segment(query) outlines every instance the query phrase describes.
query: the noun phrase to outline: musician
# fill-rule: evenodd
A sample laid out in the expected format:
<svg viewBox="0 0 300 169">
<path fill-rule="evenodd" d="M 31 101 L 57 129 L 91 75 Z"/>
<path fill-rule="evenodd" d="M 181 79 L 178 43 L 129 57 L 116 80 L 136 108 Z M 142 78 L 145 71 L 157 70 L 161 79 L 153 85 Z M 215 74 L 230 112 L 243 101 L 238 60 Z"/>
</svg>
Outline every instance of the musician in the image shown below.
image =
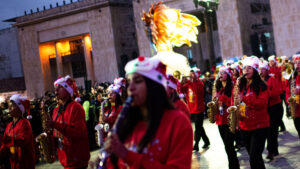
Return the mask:
<svg viewBox="0 0 300 169">
<path fill-rule="evenodd" d="M 210 142 L 205 132 L 203 125 L 205 107 L 204 96 L 204 84 L 198 79 L 198 75 L 192 70 L 190 72 L 190 80 L 185 83 L 182 87 L 182 90 L 184 94 L 185 92 L 187 102 L 191 115 L 191 121 L 195 123 L 195 127 L 194 138 L 195 141 L 194 148 L 195 151 L 199 151 L 199 147 L 200 138 L 202 138 L 204 142 L 204 144 L 202 148 L 208 148 L 210 144 Z"/>
<path fill-rule="evenodd" d="M 234 146 L 234 143 L 235 135 L 229 131 L 228 119 L 229 113 L 228 114 L 227 109 L 231 104 L 231 98 L 233 87 L 233 83 L 231 78 L 231 74 L 228 67 L 221 67 L 219 70 L 219 78 L 215 80 L 217 81 L 215 83 L 216 93 L 214 93 L 213 100 L 218 100 L 217 105 L 219 109 L 218 113 L 216 115 L 216 123 L 218 126 L 219 132 L 225 147 L 225 149 L 228 159 L 229 165 L 229 169 L 236 169 L 240 168 L 239 166 L 239 162 L 237 156 Z"/>
<path fill-rule="evenodd" d="M 296 102 L 296 109 L 295 114 L 293 118 L 294 124 L 296 129 L 298 133 L 299 139 L 300 137 L 300 110 L 299 101 L 300 89 L 299 91 L 300 83 L 300 55 L 298 54 L 293 56 L 294 68 L 295 70 L 291 78 L 288 82 L 288 84 L 286 90 L 286 99 L 288 100 L 291 96 L 296 97 L 295 104 Z"/>
<path fill-rule="evenodd" d="M 23 114 L 27 112 L 28 114 L 30 107 L 30 101 L 18 94 L 15 94 L 10 97 L 9 112 L 13 120 L 13 121 L 8 124 L 5 131 L 3 138 L 2 136 L 0 151 L 0 159 L 6 156 L 9 156 L 11 167 L 11 169 L 35 169 L 35 154 L 32 129 L 29 121 L 25 118 L 23 118 Z"/>
<path fill-rule="evenodd" d="M 172 168 L 191 169 L 191 164 L 193 137 L 192 129 L 189 120 L 183 112 L 174 109 L 168 98 L 166 91 L 166 74 L 165 76 L 166 67 L 157 59 L 149 59 L 141 56 L 127 64 L 125 68 L 128 79 L 128 96 L 133 97 L 133 101 L 132 106 L 129 110 L 116 134 L 110 135 L 105 144 L 105 148 L 107 152 L 113 154 L 117 159 L 111 156 L 107 164 L 109 169 L 116 165 L 121 169 L 126 168 L 142 168 L 146 169 L 161 168 Z"/>
<path fill-rule="evenodd" d="M 273 55 L 268 58 L 269 64 L 269 73 L 274 76 L 274 78 L 281 82 L 282 78 L 281 67 L 278 66 L 278 63 L 276 59 L 276 56 Z M 281 88 L 281 85 L 280 86 Z"/>
<path fill-rule="evenodd" d="M 259 70 L 260 76 L 265 83 L 267 84 L 269 92 L 269 98 L 268 111 L 270 119 L 270 126 L 267 139 L 267 146 L 268 154 L 266 158 L 272 161 L 275 155 L 276 157 L 279 153 L 278 152 L 278 130 L 283 114 L 283 109 L 282 102 L 280 96 L 281 92 L 280 88 L 277 87 L 280 86 L 280 85 L 277 79 L 276 79 L 272 76 L 269 73 L 269 69 L 268 62 L 264 61 L 259 63 Z"/>
<path fill-rule="evenodd" d="M 87 168 L 90 157 L 88 136 L 85 119 L 85 113 L 83 107 L 78 103 L 73 100 L 74 96 L 78 94 L 76 85 L 75 81 L 68 76 L 57 79 L 54 83 L 56 95 L 58 103 L 58 107 L 55 108 L 53 112 L 52 120 L 47 122 L 47 126 L 54 129 L 53 131 L 53 135 L 57 140 L 57 152 L 58 158 L 62 166 L 66 169 L 74 169 Z"/>
<path fill-rule="evenodd" d="M 185 102 L 183 100 L 182 101 L 178 95 L 177 90 L 176 92 L 177 88 L 178 80 L 176 79 L 171 75 L 167 75 L 167 94 L 170 100 L 174 105 L 175 109 L 179 110 L 183 112 L 187 115 L 188 118 L 190 118 L 190 113 L 188 108 Z"/>
<path fill-rule="evenodd" d="M 243 60 L 243 72 L 244 76 L 242 77 L 238 86 L 241 97 L 241 102 L 240 107 L 244 107 L 239 111 L 240 113 L 239 126 L 241 130 L 241 133 L 245 146 L 250 157 L 250 165 L 252 169 L 258 169 L 265 168 L 264 162 L 262 158 L 262 154 L 264 149 L 265 142 L 267 137 L 268 129 L 270 125 L 268 111 L 267 112 L 269 95 L 268 91 L 267 86 L 262 80 L 259 75 L 258 71 L 259 59 L 255 57 L 248 57 Z"/>
</svg>

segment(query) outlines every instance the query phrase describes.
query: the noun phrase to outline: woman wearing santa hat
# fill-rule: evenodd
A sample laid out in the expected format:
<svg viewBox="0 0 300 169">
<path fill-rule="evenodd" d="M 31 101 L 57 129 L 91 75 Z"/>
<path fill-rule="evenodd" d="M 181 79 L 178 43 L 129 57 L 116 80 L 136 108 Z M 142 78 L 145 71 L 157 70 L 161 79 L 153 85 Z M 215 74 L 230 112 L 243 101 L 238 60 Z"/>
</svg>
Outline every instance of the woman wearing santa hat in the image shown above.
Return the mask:
<svg viewBox="0 0 300 169">
<path fill-rule="evenodd" d="M 57 152 L 58 158 L 61 164 L 65 169 L 86 168 L 88 164 L 90 157 L 89 145 L 87 129 L 85 119 L 85 112 L 82 106 L 77 102 L 73 100 L 78 94 L 77 87 L 75 81 L 68 76 L 57 79 L 54 83 L 55 91 L 58 103 L 58 107 L 53 110 L 53 115 L 51 120 L 47 122 L 47 127 L 53 129 L 53 135 L 57 142 Z"/>
<path fill-rule="evenodd" d="M 167 94 L 170 100 L 174 105 L 175 109 L 179 110 L 183 112 L 187 115 L 188 118 L 190 118 L 190 113 L 188 108 L 186 104 L 183 100 L 181 100 L 177 92 L 177 84 L 179 83 L 177 79 L 176 79 L 171 75 L 167 75 Z"/>
<path fill-rule="evenodd" d="M 218 100 L 217 104 L 219 109 L 218 113 L 216 115 L 216 123 L 218 126 L 219 132 L 225 147 L 225 149 L 228 159 L 229 165 L 229 169 L 237 169 L 240 167 L 236 152 L 234 147 L 234 143 L 235 135 L 229 131 L 228 119 L 229 113 L 228 114 L 227 109 L 231 104 L 231 98 L 233 87 L 233 83 L 231 78 L 231 74 L 228 67 L 221 67 L 219 70 L 219 77 L 215 82 L 215 88 L 216 92 L 213 97 L 213 100 Z"/>
<path fill-rule="evenodd" d="M 142 57 L 138 58 L 128 63 L 125 68 L 128 79 L 128 96 L 133 97 L 133 101 L 123 121 L 117 131 L 117 134 L 113 134 L 109 136 L 105 144 L 105 148 L 108 153 L 113 154 L 110 158 L 107 163 L 108 168 L 112 168 L 117 165 L 119 169 L 127 168 L 142 168 L 146 169 L 159 168 L 172 168 L 191 169 L 191 164 L 193 137 L 193 132 L 189 120 L 186 115 L 182 112 L 174 109 L 168 98 L 166 91 L 166 66 L 161 63 L 159 59 L 150 59 Z"/>
<path fill-rule="evenodd" d="M 0 158 L 8 155 L 10 158 L 11 169 L 35 169 L 35 156 L 33 138 L 32 129 L 30 123 L 27 119 L 22 117 L 24 113 L 29 113 L 30 105 L 30 101 L 18 94 L 14 94 L 14 95 L 10 97 L 10 103 L 9 108 L 10 114 L 13 119 L 13 121 L 8 124 L 5 131 L 4 135 L 1 141 L 2 144 L 0 148 Z"/>
<path fill-rule="evenodd" d="M 293 117 L 295 127 L 298 133 L 299 139 L 300 137 L 300 105 L 299 107 L 300 101 L 299 102 L 300 94 L 300 55 L 298 54 L 293 56 L 294 68 L 295 69 L 294 73 L 288 83 L 286 90 L 286 99 L 289 100 L 290 98 L 294 98 L 294 105 L 292 105 L 290 104 L 291 109 L 294 109 L 295 111 L 294 115 L 292 112 L 292 119 Z"/>
<path fill-rule="evenodd" d="M 272 160 L 273 160 L 273 157 L 278 155 L 278 130 L 283 114 L 283 109 L 282 102 L 280 96 L 281 92 L 279 81 L 273 77 L 269 74 L 269 69 L 268 62 L 264 61 L 259 63 L 259 72 L 262 79 L 268 86 L 269 94 L 268 111 L 270 119 L 270 126 L 267 139 L 267 146 L 268 154 L 267 159 Z"/>
<path fill-rule="evenodd" d="M 264 162 L 262 156 L 268 132 L 268 127 L 270 126 L 269 117 L 267 109 L 268 107 L 269 93 L 266 85 L 260 77 L 258 72 L 259 60 L 257 57 L 248 57 L 243 60 L 243 77 L 241 77 L 239 82 L 238 87 L 240 94 L 240 111 L 239 128 L 241 129 L 241 133 L 245 146 L 250 157 L 250 165 L 252 169 L 260 169 L 265 168 Z"/>
</svg>

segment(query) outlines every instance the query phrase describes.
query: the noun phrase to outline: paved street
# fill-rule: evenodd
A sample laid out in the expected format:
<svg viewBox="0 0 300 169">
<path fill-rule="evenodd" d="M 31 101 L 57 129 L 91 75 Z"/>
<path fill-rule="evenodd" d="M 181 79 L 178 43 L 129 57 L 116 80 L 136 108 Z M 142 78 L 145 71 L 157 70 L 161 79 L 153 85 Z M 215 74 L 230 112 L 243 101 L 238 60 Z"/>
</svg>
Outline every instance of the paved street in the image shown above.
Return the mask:
<svg viewBox="0 0 300 169">
<path fill-rule="evenodd" d="M 300 168 L 300 142 L 297 135 L 293 122 L 284 116 L 284 122 L 288 131 L 279 134 L 279 151 L 280 155 L 274 159 L 271 163 L 266 163 L 266 169 L 295 169 Z M 192 168 L 195 169 L 200 167 L 202 169 L 227 169 L 228 163 L 227 158 L 223 144 L 216 125 L 210 123 L 205 119 L 204 126 L 207 134 L 210 140 L 211 144 L 210 148 L 205 151 L 201 151 L 201 149 L 199 153 L 193 155 L 193 164 Z M 241 169 L 250 169 L 248 159 L 248 155 L 244 147 L 238 153 L 238 157 L 240 161 Z M 62 168 L 58 161 L 53 164 L 41 164 L 36 167 L 38 169 L 58 169 Z M 98 151 L 91 152 L 91 159 L 95 159 Z M 264 160 L 267 153 L 266 149 L 263 156 Z M 200 147 L 202 147 L 203 142 L 201 141 Z"/>
</svg>

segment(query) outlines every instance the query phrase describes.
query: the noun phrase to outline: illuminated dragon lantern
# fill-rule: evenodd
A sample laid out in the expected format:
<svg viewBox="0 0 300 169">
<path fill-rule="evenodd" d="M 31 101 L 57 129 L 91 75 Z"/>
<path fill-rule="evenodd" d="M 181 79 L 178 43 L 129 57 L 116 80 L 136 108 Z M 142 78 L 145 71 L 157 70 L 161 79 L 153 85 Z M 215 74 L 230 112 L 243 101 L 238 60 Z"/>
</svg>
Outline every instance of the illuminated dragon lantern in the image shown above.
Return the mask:
<svg viewBox="0 0 300 169">
<path fill-rule="evenodd" d="M 152 5 L 152 6 L 147 13 L 143 12 L 143 16 L 142 19 L 145 23 L 150 40 L 154 47 L 157 53 L 154 57 L 161 59 L 168 67 L 168 73 L 172 73 L 177 70 L 184 74 L 184 75 L 188 75 L 190 68 L 186 57 L 173 51 L 173 47 L 179 47 L 185 44 L 191 47 L 191 42 L 197 43 L 197 37 L 198 31 L 197 26 L 199 26 L 201 22 L 194 16 L 189 14 L 181 13 L 180 10 L 167 7 L 161 2 L 156 3 Z"/>
</svg>

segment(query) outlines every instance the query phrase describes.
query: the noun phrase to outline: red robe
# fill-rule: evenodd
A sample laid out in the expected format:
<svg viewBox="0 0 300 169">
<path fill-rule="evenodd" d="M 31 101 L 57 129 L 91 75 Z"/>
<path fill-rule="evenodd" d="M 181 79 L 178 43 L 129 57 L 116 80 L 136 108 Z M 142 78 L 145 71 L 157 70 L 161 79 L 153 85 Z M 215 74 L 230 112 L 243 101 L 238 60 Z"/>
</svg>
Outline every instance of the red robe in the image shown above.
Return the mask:
<svg viewBox="0 0 300 169">
<path fill-rule="evenodd" d="M 190 112 L 188 108 L 188 107 L 185 102 L 180 99 L 178 99 L 178 100 L 174 102 L 174 105 L 175 109 L 179 110 L 183 112 L 187 115 L 188 118 L 190 118 Z"/>
<path fill-rule="evenodd" d="M 246 96 L 243 96 L 242 100 L 246 105 L 246 113 L 248 117 L 249 118 L 241 118 L 239 121 L 239 126 L 241 130 L 246 130 L 246 131 L 258 129 L 262 128 L 266 128 L 270 126 L 269 117 L 267 109 L 268 105 L 269 93 L 268 89 L 264 91 L 260 91 L 258 96 L 250 89 L 248 89 L 245 95 Z M 241 92 L 243 94 L 245 89 Z M 245 87 L 248 88 L 248 87 L 249 86 Z"/>
<path fill-rule="evenodd" d="M 182 90 L 186 95 L 186 100 L 191 114 L 202 113 L 205 111 L 204 92 L 204 85 L 202 81 L 198 80 L 197 80 L 194 82 L 188 81 L 187 83 L 183 85 Z"/>
<path fill-rule="evenodd" d="M 280 83 L 278 87 L 278 89 L 279 87 L 281 91 L 282 89 L 282 83 L 281 85 L 282 78 L 282 74 L 281 67 L 276 67 L 278 66 L 274 67 L 270 67 L 269 72 L 272 76 L 273 73 L 275 79 L 278 80 L 279 84 Z"/>
<path fill-rule="evenodd" d="M 109 115 L 109 110 L 108 110 L 104 113 L 106 117 L 107 116 L 108 116 L 107 119 L 108 120 L 104 122 L 107 123 L 108 123 L 110 127 L 111 128 L 112 128 L 119 114 L 122 109 L 122 105 L 120 105 L 117 109 L 115 106 L 111 106 L 111 110 Z"/>
<path fill-rule="evenodd" d="M 282 102 L 280 96 L 281 92 L 281 88 L 277 86 L 281 86 L 281 84 L 278 80 L 273 77 L 269 77 L 269 80 L 268 78 L 267 82 L 269 93 L 269 107 L 273 106 Z"/>
<path fill-rule="evenodd" d="M 3 137 L 2 137 L 0 150 L 0 154 L 7 152 L 12 157 L 11 150 L 13 146 L 14 148 L 15 153 L 14 158 L 11 158 L 10 159 L 11 169 L 34 169 L 35 167 L 35 154 L 33 142 L 33 138 L 32 129 L 30 123 L 27 119 L 23 118 L 22 118 L 17 122 L 15 127 L 12 126 L 14 122 L 10 122 L 7 126 Z"/>
<path fill-rule="evenodd" d="M 137 153 L 137 146 L 140 141 L 144 135 L 146 131 L 147 127 L 146 123 L 141 121 L 137 123 L 131 135 L 127 138 L 125 142 L 125 146 L 129 151 L 127 155 L 124 159 L 119 159 L 118 164 L 119 168 L 122 169 L 128 168 L 133 169 L 171 169 L 175 168 L 186 169 L 190 169 L 191 167 L 192 152 L 193 146 L 193 131 L 189 120 L 186 115 L 182 112 L 177 110 L 166 110 L 162 118 L 159 126 L 157 130 L 154 138 L 143 151 L 143 153 Z M 113 168 L 109 160 L 108 162 L 108 169 Z"/>
<path fill-rule="evenodd" d="M 53 112 L 53 120 L 55 121 L 53 135 L 54 133 L 54 137 L 60 138 L 62 139 L 61 143 L 63 148 L 59 148 L 59 145 L 57 149 L 58 158 L 60 162 L 65 169 L 70 169 L 83 167 L 87 166 L 90 158 L 89 144 L 87 131 L 85 119 L 85 114 L 84 110 L 80 104 L 72 100 L 67 106 L 65 110 L 59 115 L 57 116 L 59 107 L 56 107 Z"/>
<path fill-rule="evenodd" d="M 217 94 L 217 95 L 219 102 L 222 102 L 223 110 L 223 115 L 221 115 L 219 111 L 216 115 L 216 124 L 219 125 L 223 125 L 228 124 L 228 120 L 229 112 L 228 114 L 227 109 L 231 104 L 231 97 L 228 97 L 228 96 L 224 94 L 224 88 L 222 88 Z"/>
<path fill-rule="evenodd" d="M 290 81 L 287 83 L 286 92 L 286 100 L 291 96 Z M 299 89 L 300 87 L 300 76 L 297 76 L 296 79 L 296 86 L 295 86 L 297 89 L 297 85 Z M 296 110 L 296 117 L 300 117 L 300 107 L 298 103 Z M 296 90 L 296 95 L 300 95 L 300 90 L 298 90 L 297 92 Z"/>
</svg>

